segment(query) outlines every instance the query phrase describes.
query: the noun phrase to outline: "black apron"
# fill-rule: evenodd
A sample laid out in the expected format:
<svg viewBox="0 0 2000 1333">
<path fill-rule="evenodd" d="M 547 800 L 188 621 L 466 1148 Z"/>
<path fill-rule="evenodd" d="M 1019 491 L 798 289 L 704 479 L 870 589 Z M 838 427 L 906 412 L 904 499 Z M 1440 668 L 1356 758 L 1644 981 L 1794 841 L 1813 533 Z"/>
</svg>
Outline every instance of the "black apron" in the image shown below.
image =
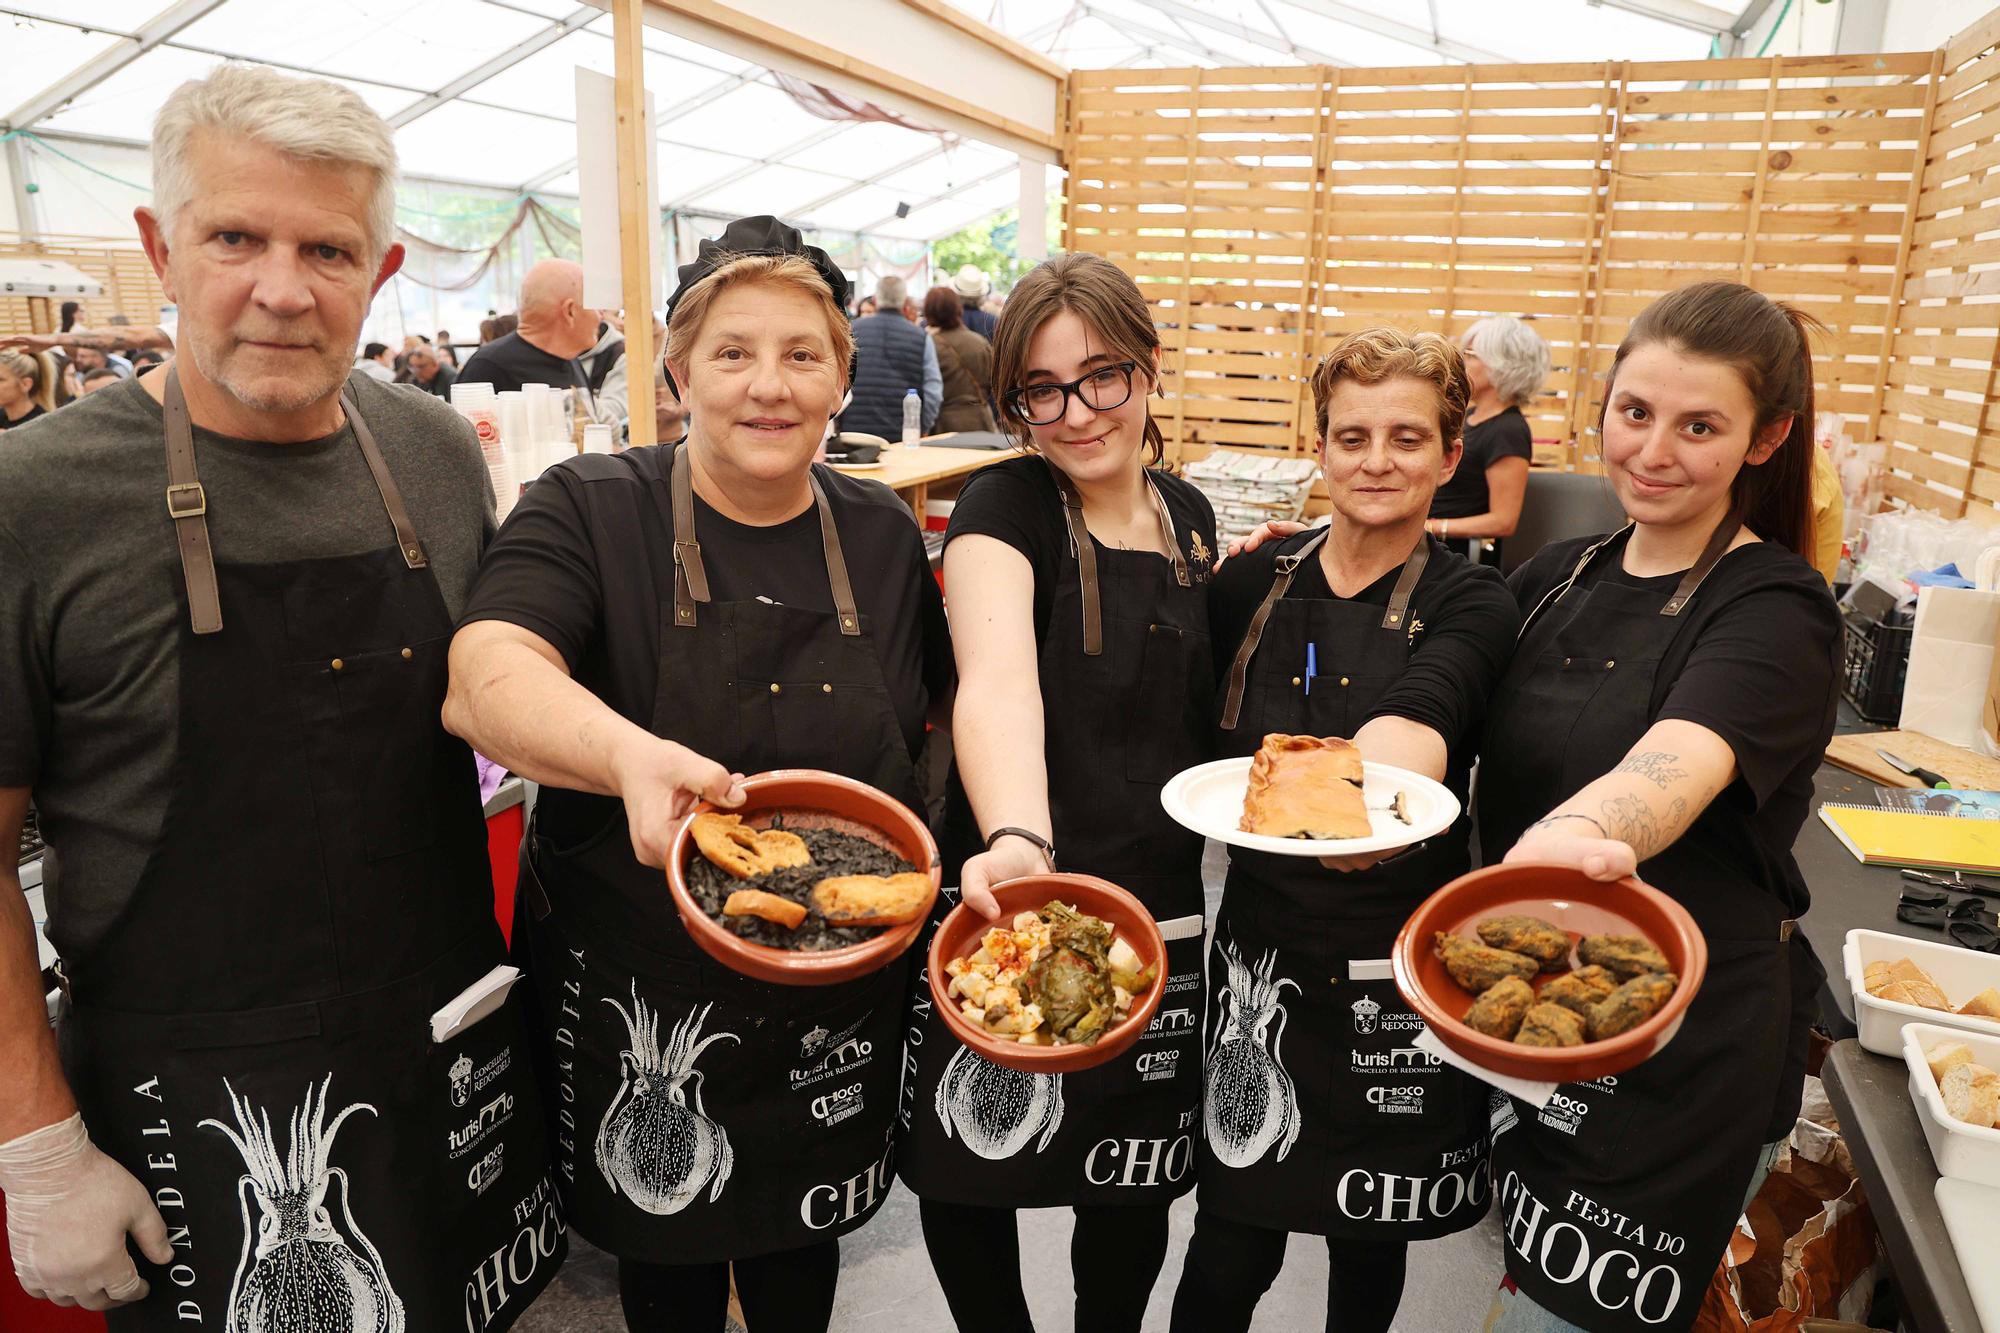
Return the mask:
<svg viewBox="0 0 2000 1333">
<path fill-rule="evenodd" d="M 621 806 L 603 828 L 571 847 L 533 835 L 523 856 L 529 911 L 517 914 L 517 945 L 532 961 L 556 1116 L 556 1161 L 574 1225 L 594 1244 L 620 1257 L 674 1264 L 714 1262 L 804 1247 L 853 1231 L 881 1205 L 889 1189 L 902 1014 L 914 952 L 867 977 L 833 986 L 784 986 L 751 979 L 709 958 L 690 938 L 669 897 L 662 873 L 635 860 Z M 673 447 L 667 485 L 650 484 L 662 527 L 640 541 L 671 544 L 675 587 L 661 605 L 660 662 L 650 730 L 743 773 L 791 767 L 825 768 L 870 784 L 922 812 L 917 778 L 875 649 L 873 628 L 856 608 L 831 507 L 816 475 L 811 478 L 835 609 L 831 614 L 761 601 L 712 602 L 695 529 L 688 449 Z"/>
<path fill-rule="evenodd" d="M 166 388 L 169 501 L 185 554 L 178 735 L 169 812 L 129 910 L 102 944 L 63 963 L 66 996 L 60 1031 L 66 1070 L 95 1141 L 148 1189 L 167 1224 L 176 1258 L 163 1269 L 140 1260 L 150 1297 L 107 1315 L 112 1329 L 506 1329 L 553 1277 L 567 1250 L 518 998 L 440 1045 L 431 1041 L 430 1015 L 503 960 L 471 752 L 440 725 L 452 622 L 406 510 L 350 390 L 343 404 L 399 540 L 361 555 L 259 565 L 213 564 L 184 397 L 171 371 Z"/>
<path fill-rule="evenodd" d="M 1074 485 L 1052 467 L 1076 558 L 1064 563 L 1039 651 L 1050 809 L 1061 870 L 1100 876 L 1132 892 L 1151 911 L 1167 939 L 1166 991 L 1152 1025 L 1132 1050 L 1095 1069 L 1064 1075 L 1029 1074 L 1000 1068 L 965 1048 L 932 1010 L 927 974 L 919 974 L 906 1037 L 909 1074 L 903 1094 L 900 1174 L 921 1197 L 996 1207 L 1164 1204 L 1192 1188 L 1199 1130 L 1202 918 L 1201 838 L 1168 819 L 1158 797 L 1166 779 L 1206 758 L 1213 682 L 1207 622 L 1205 565 L 1189 563 L 1157 486 L 1148 475 L 1171 555 L 1103 549 L 1088 532 Z M 948 889 L 931 928 L 957 901 Z"/>
<path fill-rule="evenodd" d="M 1487 1097 L 1482 1084 L 1413 1046 L 1425 1027 L 1392 982 L 1388 962 L 1395 935 L 1411 911 L 1437 887 L 1467 869 L 1469 821 L 1461 819 L 1450 830 L 1392 861 L 1352 874 L 1331 873 L 1312 860 L 1233 848 L 1210 963 L 1201 1209 L 1273 1229 L 1382 1241 L 1430 1239 L 1474 1226 L 1487 1210 Z M 1300 565 L 1316 557 L 1324 532 L 1276 562 L 1276 576 L 1236 655 L 1221 718 L 1225 750 L 1253 754 L 1268 732 L 1351 737 L 1406 666 L 1416 633 L 1407 608 L 1428 558 L 1444 558 L 1423 538 L 1407 560 L 1386 608 L 1355 601 L 1285 597 Z M 1318 674 L 1306 691 L 1307 644 L 1314 644 Z M 1462 794 L 1463 769 L 1446 777 Z"/>
<path fill-rule="evenodd" d="M 1707 976 L 1674 1039 L 1655 1057 L 1615 1077 L 1563 1085 L 1544 1109 L 1509 1101 L 1496 1118 L 1492 1169 L 1506 1233 L 1508 1274 L 1533 1300 L 1562 1318 L 1603 1333 L 1685 1329 L 1691 1324 L 1742 1207 L 1787 1061 L 1793 971 L 1787 942 L 1793 927 L 1779 898 L 1710 844 L 1703 825 L 1723 812 L 1711 810 L 1669 848 L 1640 865 L 1641 877 L 1686 906 L 1707 939 Z M 1601 579 L 1579 597 L 1572 587 L 1594 560 L 1618 560 L 1629 526 L 1589 547 L 1566 582 L 1533 610 L 1494 700 L 1482 753 L 1479 810 L 1482 849 L 1497 861 L 1535 819 L 1616 765 L 1653 722 L 1657 667 L 1689 620 L 1679 617 L 1738 530 L 1734 518 L 1724 523 L 1663 606 L 1658 594 Z"/>
</svg>

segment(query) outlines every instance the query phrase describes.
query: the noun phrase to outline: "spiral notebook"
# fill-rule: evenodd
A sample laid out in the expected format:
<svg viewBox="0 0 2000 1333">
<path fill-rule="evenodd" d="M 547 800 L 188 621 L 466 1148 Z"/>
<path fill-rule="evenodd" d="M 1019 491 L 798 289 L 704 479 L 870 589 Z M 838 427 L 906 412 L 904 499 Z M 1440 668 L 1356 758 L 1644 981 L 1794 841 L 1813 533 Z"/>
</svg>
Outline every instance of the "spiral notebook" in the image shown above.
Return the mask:
<svg viewBox="0 0 2000 1333">
<path fill-rule="evenodd" d="M 1866 864 L 1965 870 L 1990 874 L 2000 873 L 2000 822 L 1953 817 L 1949 814 L 1888 809 L 1850 804 L 1830 803 L 1820 806 L 1819 817 L 1856 858 Z"/>
</svg>

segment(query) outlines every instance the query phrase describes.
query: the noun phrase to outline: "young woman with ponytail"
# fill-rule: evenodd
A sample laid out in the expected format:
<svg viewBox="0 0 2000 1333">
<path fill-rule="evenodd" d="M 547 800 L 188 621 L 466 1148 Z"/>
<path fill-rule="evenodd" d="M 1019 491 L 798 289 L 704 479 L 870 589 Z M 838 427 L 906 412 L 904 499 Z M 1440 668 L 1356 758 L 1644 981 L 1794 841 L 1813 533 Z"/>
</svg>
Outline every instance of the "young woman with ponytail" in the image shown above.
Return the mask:
<svg viewBox="0 0 2000 1333">
<path fill-rule="evenodd" d="M 1634 321 L 1612 364 L 1601 423 L 1605 470 L 1632 522 L 1614 534 L 1545 547 L 1509 580 L 1525 621 L 1512 664 L 1490 704 L 1476 798 L 1481 844 L 1489 858 L 1570 865 L 1602 881 L 1635 875 L 1687 906 L 1708 941 L 1708 974 L 1674 1040 L 1651 1060 L 1617 1077 L 1566 1086 L 1543 1108 L 1515 1100 L 1497 1106 L 1491 1165 L 1505 1232 L 1507 1272 L 1489 1330 L 1675 1333 L 1690 1326 L 1735 1222 L 1798 1111 L 1809 1000 L 1822 973 L 1795 926 L 1809 895 L 1790 848 L 1812 805 L 1812 775 L 1833 727 L 1839 614 L 1810 560 L 1813 385 L 1809 317 L 1736 283 L 1689 285 L 1658 300 Z"/>
</svg>

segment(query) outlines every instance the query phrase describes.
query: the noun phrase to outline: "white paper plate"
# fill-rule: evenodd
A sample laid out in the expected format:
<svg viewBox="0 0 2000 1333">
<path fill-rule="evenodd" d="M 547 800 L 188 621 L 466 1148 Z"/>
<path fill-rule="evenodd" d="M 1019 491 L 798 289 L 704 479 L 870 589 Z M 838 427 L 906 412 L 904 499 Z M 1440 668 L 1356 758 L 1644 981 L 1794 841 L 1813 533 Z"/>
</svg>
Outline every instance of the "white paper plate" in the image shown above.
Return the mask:
<svg viewBox="0 0 2000 1333">
<path fill-rule="evenodd" d="M 1193 831 L 1235 847 L 1289 856 L 1320 857 L 1396 850 L 1448 830 L 1460 813 L 1460 803 L 1445 786 L 1427 777 L 1382 763 L 1364 762 L 1364 796 L 1367 801 L 1372 834 L 1366 838 L 1316 840 L 1272 837 L 1239 830 L 1252 760 L 1249 756 L 1205 763 L 1179 773 L 1162 788 L 1161 805 L 1174 820 Z M 1403 792 L 1411 823 L 1404 824 L 1387 808 L 1398 790 Z"/>
<path fill-rule="evenodd" d="M 1940 1178 L 1935 1184 L 1935 1196 L 1963 1274 L 1978 1318 L 1987 1333 L 2000 1333 L 2000 1265 L 1992 1262 L 1992 1244 L 1996 1229 L 2000 1229 L 2000 1190 L 1953 1178 Z"/>
</svg>

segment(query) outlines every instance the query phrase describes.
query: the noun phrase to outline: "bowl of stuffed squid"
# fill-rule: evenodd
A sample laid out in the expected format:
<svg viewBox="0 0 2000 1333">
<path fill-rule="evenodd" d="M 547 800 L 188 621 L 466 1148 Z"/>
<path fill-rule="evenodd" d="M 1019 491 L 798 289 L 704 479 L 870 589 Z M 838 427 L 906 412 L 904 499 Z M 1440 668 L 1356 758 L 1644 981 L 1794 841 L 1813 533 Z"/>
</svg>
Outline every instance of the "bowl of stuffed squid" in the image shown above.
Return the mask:
<svg viewBox="0 0 2000 1333">
<path fill-rule="evenodd" d="M 1092 1068 L 1116 1058 L 1139 1040 L 1157 1013 L 1164 987 L 1166 945 L 1151 914 L 1131 893 L 1107 881 L 1083 874 L 1046 874 L 1006 881 L 992 888 L 1001 913 L 990 921 L 962 903 L 945 916 L 933 935 L 927 962 L 931 997 L 951 1031 L 963 1044 L 993 1064 L 1028 1072 L 1055 1074 Z"/>
<path fill-rule="evenodd" d="M 1475 1065 L 1500 1074 L 1544 1082 L 1574 1082 L 1616 1075 L 1645 1061 L 1670 1041 L 1707 973 L 1707 943 L 1686 908 L 1664 893 L 1636 879 L 1600 882 L 1571 867 L 1521 863 L 1487 867 L 1451 881 L 1426 900 L 1400 931 L 1391 958 L 1397 988 L 1443 1045 Z"/>
</svg>

